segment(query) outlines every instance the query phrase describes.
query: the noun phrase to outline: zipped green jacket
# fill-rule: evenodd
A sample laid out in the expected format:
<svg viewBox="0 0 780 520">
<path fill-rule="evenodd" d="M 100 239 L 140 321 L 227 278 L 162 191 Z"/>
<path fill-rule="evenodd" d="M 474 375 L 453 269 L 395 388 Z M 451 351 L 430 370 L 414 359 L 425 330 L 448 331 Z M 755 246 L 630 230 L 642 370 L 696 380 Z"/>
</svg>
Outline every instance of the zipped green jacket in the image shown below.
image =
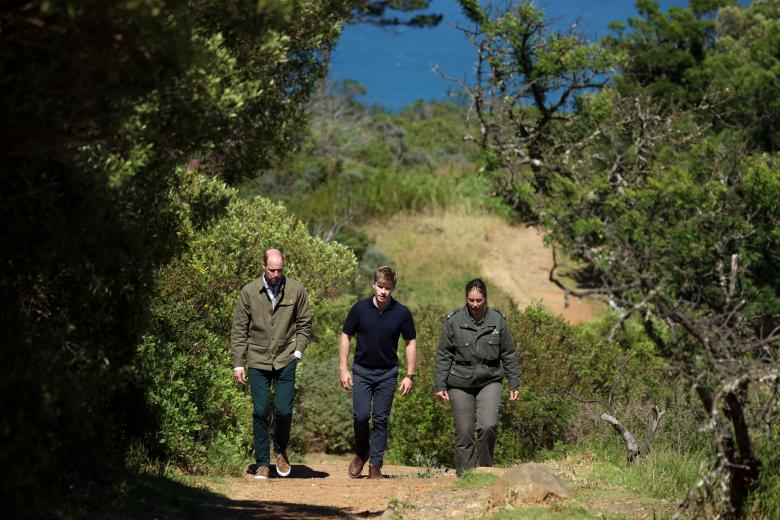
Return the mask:
<svg viewBox="0 0 780 520">
<path fill-rule="evenodd" d="M 283 368 L 295 359 L 294 352 L 297 350 L 303 353 L 310 340 L 312 316 L 309 306 L 306 289 L 298 281 L 284 277 L 281 282 L 277 305 L 274 309 L 261 277 L 243 286 L 234 311 L 231 333 L 231 355 L 233 367 L 243 367 L 245 358 L 247 367 L 267 370 Z"/>
<path fill-rule="evenodd" d="M 446 390 L 451 387 L 462 388 L 478 388 L 494 382 L 501 382 L 506 375 L 510 390 L 518 390 L 520 385 L 520 368 L 513 341 L 504 316 L 496 310 L 488 307 L 481 322 L 475 323 L 465 306 L 450 313 L 445 321 L 435 360 L 435 385 L 436 391 Z"/>
</svg>

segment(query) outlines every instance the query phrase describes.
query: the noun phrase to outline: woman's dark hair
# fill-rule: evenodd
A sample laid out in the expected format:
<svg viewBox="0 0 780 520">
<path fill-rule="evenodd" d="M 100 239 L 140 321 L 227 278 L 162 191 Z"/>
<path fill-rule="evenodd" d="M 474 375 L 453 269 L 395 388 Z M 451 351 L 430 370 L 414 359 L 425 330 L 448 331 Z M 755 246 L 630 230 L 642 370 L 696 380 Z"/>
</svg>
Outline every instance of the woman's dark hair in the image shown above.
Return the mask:
<svg viewBox="0 0 780 520">
<path fill-rule="evenodd" d="M 477 278 L 469 281 L 466 285 L 465 291 L 466 297 L 470 291 L 475 289 L 481 293 L 487 301 L 488 295 L 486 285 L 481 279 Z"/>
</svg>

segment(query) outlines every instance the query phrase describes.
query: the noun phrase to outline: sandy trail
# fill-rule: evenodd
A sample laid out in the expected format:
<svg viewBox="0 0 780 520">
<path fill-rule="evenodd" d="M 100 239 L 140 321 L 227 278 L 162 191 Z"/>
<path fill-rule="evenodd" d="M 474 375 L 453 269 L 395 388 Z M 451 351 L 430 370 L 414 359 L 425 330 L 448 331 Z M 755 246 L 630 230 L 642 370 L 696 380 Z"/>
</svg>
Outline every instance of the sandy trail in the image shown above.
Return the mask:
<svg viewBox="0 0 780 520">
<path fill-rule="evenodd" d="M 234 478 L 223 479 L 217 486 L 211 483 L 207 486 L 222 498 L 206 505 L 205 517 L 220 519 L 311 519 L 372 518 L 391 515 L 394 507 L 405 509 L 405 516 L 423 520 L 443 518 L 461 519 L 474 516 L 483 505 L 487 490 L 453 490 L 456 478 L 453 470 L 431 469 L 388 465 L 383 468 L 384 478 L 380 480 L 369 479 L 364 476 L 356 480 L 347 476 L 348 457 L 325 456 L 324 461 L 308 457 L 305 463 L 293 463 L 293 472 L 289 478 L 276 478 L 273 469 L 269 480 Z M 413 510 L 413 515 L 409 515 L 409 509 Z"/>
<path fill-rule="evenodd" d="M 570 297 L 566 306 L 563 291 L 549 280 L 549 271 L 553 264 L 551 249 L 543 243 L 543 235 L 536 228 L 521 226 L 505 226 L 489 230 L 485 236 L 486 249 L 491 253 L 482 260 L 482 269 L 486 276 L 512 296 L 521 308 L 540 302 L 547 309 L 566 318 L 571 323 L 576 324 L 590 319 L 597 310 L 598 305 L 595 301 Z"/>
</svg>

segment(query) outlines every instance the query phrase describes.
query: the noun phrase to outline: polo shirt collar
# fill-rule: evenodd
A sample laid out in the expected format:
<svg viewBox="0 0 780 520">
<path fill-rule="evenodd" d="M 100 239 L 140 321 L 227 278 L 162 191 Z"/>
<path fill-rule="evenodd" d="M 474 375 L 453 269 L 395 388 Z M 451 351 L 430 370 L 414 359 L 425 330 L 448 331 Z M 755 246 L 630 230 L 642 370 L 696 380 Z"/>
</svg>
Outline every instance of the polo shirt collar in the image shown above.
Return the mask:
<svg viewBox="0 0 780 520">
<path fill-rule="evenodd" d="M 383 310 L 380 310 L 375 301 L 375 296 L 372 296 L 370 299 L 371 306 L 376 309 L 380 312 L 385 312 L 395 305 L 396 301 L 391 296 L 390 300 L 387 305 Z"/>
</svg>

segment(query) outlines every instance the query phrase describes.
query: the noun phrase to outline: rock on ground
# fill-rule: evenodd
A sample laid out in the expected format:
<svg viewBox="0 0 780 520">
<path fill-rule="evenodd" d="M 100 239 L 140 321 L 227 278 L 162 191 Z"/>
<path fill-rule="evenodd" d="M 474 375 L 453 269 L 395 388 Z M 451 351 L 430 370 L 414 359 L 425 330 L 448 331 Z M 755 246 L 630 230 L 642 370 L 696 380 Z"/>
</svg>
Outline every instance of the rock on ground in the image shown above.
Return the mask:
<svg viewBox="0 0 780 520">
<path fill-rule="evenodd" d="M 535 463 L 525 463 L 514 467 L 505 472 L 502 477 L 497 480 L 492 489 L 488 503 L 489 507 L 500 507 L 506 505 L 532 504 L 545 502 L 552 498 L 562 498 L 566 499 L 571 497 L 571 492 L 568 487 L 545 466 Z"/>
</svg>

